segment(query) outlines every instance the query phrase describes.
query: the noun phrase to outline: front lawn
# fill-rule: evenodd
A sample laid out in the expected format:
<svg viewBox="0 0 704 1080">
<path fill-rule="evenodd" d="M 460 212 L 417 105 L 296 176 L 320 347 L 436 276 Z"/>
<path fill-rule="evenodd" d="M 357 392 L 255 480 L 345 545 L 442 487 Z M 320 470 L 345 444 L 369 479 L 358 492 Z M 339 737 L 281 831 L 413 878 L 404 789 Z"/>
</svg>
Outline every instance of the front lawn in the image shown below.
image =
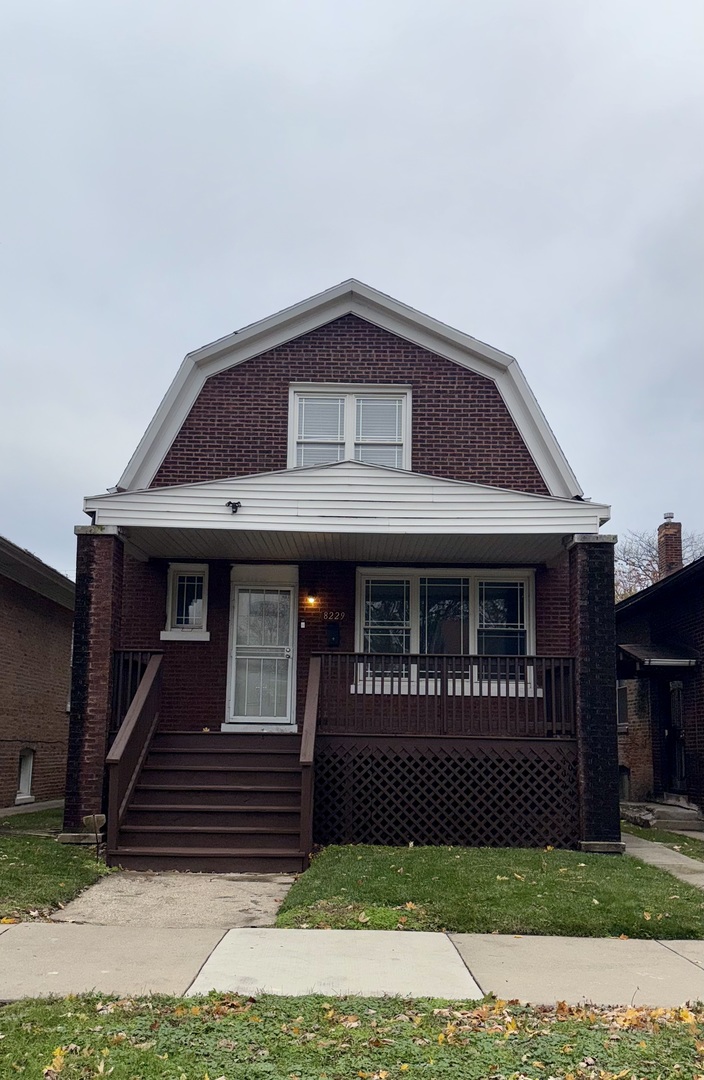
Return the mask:
<svg viewBox="0 0 704 1080">
<path fill-rule="evenodd" d="M 432 930 L 461 932 L 553 935 L 591 937 L 625 935 L 632 938 L 704 938 L 704 893 L 655 868 L 627 856 L 588 855 L 564 850 L 461 848 L 398 848 L 353 846 L 326 848 L 291 888 L 279 912 L 277 927 Z"/>
<path fill-rule="evenodd" d="M 23 835 L 22 831 L 14 831 L 9 835 L 0 835 L 0 919 L 5 922 L 45 916 L 69 900 L 108 871 L 103 862 L 96 860 L 94 849 L 61 844 L 49 837 Z"/>
<path fill-rule="evenodd" d="M 646 840 L 660 843 L 687 856 L 704 862 L 704 832 L 701 839 L 697 839 L 673 832 L 654 828 L 643 828 L 622 821 L 621 826 L 622 832 L 639 837 Z"/>
<path fill-rule="evenodd" d="M 3 834 L 22 832 L 44 832 L 58 834 L 62 829 L 63 810 L 59 808 L 9 815 L 0 818 L 0 838 Z"/>
<path fill-rule="evenodd" d="M 451 1003 L 425 1000 L 301 997 L 264 997 L 257 999 L 215 994 L 197 999 L 83 997 L 19 1002 L 0 1010 L 0 1075 L 70 1080 L 110 1075 L 115 1080 L 298 1080 L 404 1080 L 460 1077 L 464 1080 L 559 1080 L 615 1080 L 622 1077 L 650 1080 L 667 1077 L 696 1080 L 704 1068 L 704 1010 L 619 1008 L 527 1008 L 492 999 L 479 1003 Z"/>
</svg>

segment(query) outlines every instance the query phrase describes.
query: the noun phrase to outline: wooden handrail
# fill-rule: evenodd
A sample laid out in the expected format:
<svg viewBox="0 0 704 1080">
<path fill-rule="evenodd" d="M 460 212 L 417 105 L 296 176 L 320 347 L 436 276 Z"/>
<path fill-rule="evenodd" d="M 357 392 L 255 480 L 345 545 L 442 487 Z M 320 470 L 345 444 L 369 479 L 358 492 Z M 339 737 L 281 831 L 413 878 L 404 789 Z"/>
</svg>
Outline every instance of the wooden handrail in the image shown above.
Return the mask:
<svg viewBox="0 0 704 1080">
<path fill-rule="evenodd" d="M 472 655 L 373 653 L 321 653 L 321 669 L 316 731 L 321 735 L 334 734 L 449 736 L 508 738 L 575 738 L 573 658 L 518 655 Z"/>
<path fill-rule="evenodd" d="M 310 663 L 299 760 L 301 767 L 301 849 L 304 854 L 304 866 L 308 865 L 313 844 L 314 767 L 315 747 L 321 672 L 321 656 L 313 656 Z"/>
<path fill-rule="evenodd" d="M 106 762 L 109 772 L 107 839 L 108 852 L 114 852 L 117 846 L 118 833 L 147 754 L 159 720 L 161 689 L 161 670 L 163 655 L 158 654 L 151 657 L 124 720 L 106 757 Z"/>
</svg>

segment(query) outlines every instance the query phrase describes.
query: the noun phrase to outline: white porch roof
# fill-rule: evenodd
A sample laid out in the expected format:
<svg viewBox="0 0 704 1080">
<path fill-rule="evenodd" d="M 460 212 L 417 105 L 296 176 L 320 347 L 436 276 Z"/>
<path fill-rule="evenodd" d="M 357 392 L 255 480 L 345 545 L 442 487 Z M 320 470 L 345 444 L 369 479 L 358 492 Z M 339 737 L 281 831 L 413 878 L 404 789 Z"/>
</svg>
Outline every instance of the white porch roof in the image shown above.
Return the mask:
<svg viewBox="0 0 704 1080">
<path fill-rule="evenodd" d="M 276 559 L 327 559 L 382 561 L 427 561 L 540 562 L 553 557 L 561 547 L 561 538 L 573 534 L 594 534 L 609 517 L 610 507 L 582 499 L 528 494 L 351 461 L 193 484 L 112 493 L 86 498 L 84 508 L 98 526 L 118 527 L 146 555 L 173 557 Z M 228 503 L 241 503 L 235 514 Z"/>
</svg>

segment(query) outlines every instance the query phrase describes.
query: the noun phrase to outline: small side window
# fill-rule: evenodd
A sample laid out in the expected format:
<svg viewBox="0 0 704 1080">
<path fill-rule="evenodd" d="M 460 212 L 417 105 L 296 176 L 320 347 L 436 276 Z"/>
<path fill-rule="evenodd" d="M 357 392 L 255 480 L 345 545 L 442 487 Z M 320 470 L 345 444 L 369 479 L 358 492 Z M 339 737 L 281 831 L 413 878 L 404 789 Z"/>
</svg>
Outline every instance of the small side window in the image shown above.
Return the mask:
<svg viewBox="0 0 704 1080">
<path fill-rule="evenodd" d="M 207 641 L 211 638 L 207 628 L 208 569 L 206 564 L 173 563 L 169 567 L 167 598 L 167 618 L 165 630 L 161 632 L 161 640 L 187 640 Z"/>
<path fill-rule="evenodd" d="M 28 747 L 20 751 L 18 770 L 18 788 L 17 795 L 15 800 L 16 804 L 26 803 L 35 801 L 32 792 L 32 780 L 34 757 L 34 751 Z"/>
</svg>

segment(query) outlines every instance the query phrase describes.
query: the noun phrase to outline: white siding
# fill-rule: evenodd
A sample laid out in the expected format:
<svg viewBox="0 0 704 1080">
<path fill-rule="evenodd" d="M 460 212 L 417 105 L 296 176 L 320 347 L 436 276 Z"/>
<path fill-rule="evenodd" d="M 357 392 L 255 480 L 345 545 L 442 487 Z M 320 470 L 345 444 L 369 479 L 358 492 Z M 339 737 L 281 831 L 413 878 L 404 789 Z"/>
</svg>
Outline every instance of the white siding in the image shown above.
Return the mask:
<svg viewBox="0 0 704 1080">
<path fill-rule="evenodd" d="M 95 513 L 95 524 L 159 528 L 318 533 L 492 535 L 597 533 L 600 520 L 608 518 L 609 507 L 585 501 L 533 495 L 347 461 L 335 465 L 286 471 L 233 479 L 98 496 L 85 500 L 85 510 Z M 242 505 L 236 515 L 232 513 L 226 502 L 239 501 Z"/>
</svg>

